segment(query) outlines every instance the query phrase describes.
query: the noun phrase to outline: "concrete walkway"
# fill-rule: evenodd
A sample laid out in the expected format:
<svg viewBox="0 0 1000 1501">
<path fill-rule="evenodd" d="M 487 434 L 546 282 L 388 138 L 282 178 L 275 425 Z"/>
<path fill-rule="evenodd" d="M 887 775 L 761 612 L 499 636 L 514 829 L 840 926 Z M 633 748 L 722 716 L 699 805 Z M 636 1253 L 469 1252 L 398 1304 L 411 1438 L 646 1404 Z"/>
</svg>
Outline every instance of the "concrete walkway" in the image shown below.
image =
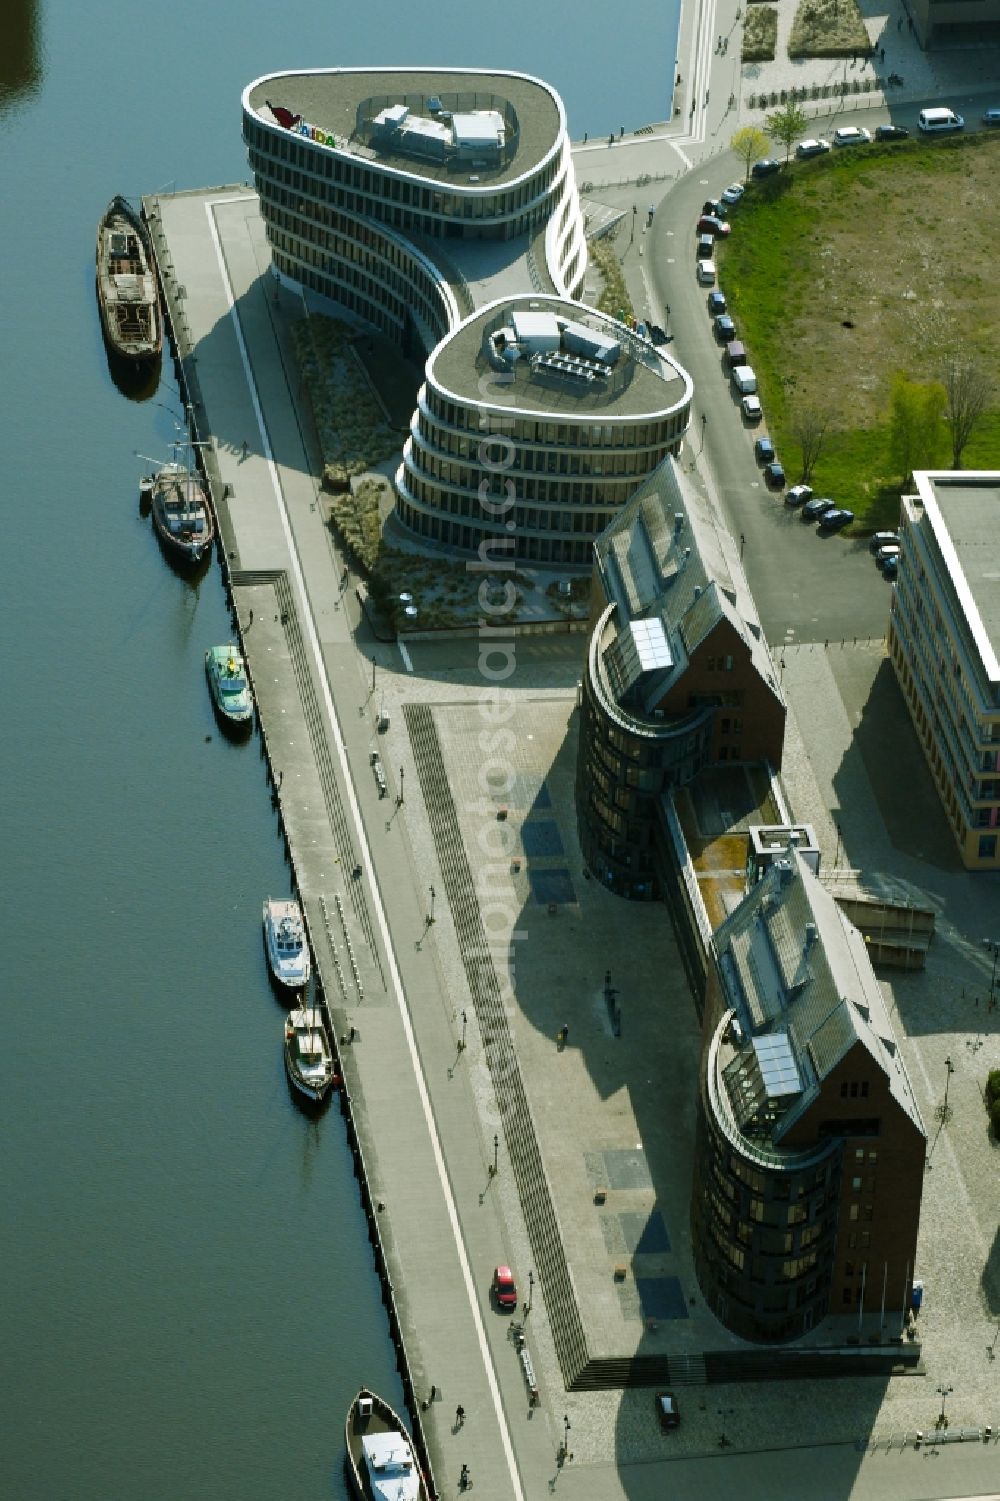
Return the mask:
<svg viewBox="0 0 1000 1501">
<path fill-rule="evenodd" d="M 864 1457 L 879 1401 L 870 1385 L 814 1394 L 767 1388 L 685 1390 L 683 1428 L 665 1438 L 656 1428 L 649 1391 L 566 1392 L 551 1314 L 552 1289 L 537 1281 L 527 1324 L 542 1404 L 531 1407 L 506 1322 L 489 1307 L 491 1266 L 509 1259 L 524 1286 L 534 1262 L 495 1072 L 496 1042 L 476 1026 L 460 929 L 443 897 L 451 887 L 421 784 L 421 756 L 405 727 L 408 705 L 434 719 L 464 849 L 475 850 L 497 817 L 476 810 L 479 750 L 477 645 L 415 643 L 406 653 L 372 642 L 359 618 L 322 514 L 309 429 L 288 355 L 287 327 L 300 305 L 286 289 L 275 300 L 255 197 L 235 189 L 161 200 L 163 262 L 179 321 L 191 342 L 202 435 L 213 434 L 212 462 L 230 493 L 220 519 L 239 615 L 287 833 L 338 1035 L 382 1251 L 413 1383 L 413 1403 L 441 1495 L 454 1495 L 463 1462 L 483 1497 L 535 1497 L 557 1490 L 582 1501 L 696 1495 L 737 1484 L 750 1495 L 801 1496 L 801 1446 L 837 1432 L 825 1495 L 911 1495 L 927 1471 L 896 1456 L 890 1485 L 883 1456 Z M 554 916 L 529 898 L 525 873 L 511 870 L 502 892 L 529 933 L 530 979 L 518 980 L 517 1008 L 505 1017 L 588 1336 L 599 1354 L 662 1341 L 667 1351 L 725 1338 L 697 1306 L 645 1324 L 637 1283 L 615 1292 L 609 1267 L 623 1256 L 634 1267 L 628 1234 L 659 1206 L 669 1239 L 649 1248 L 649 1276 L 669 1275 L 697 1302 L 687 1238 L 685 1185 L 693 1100 L 687 1085 L 698 1047 L 684 982 L 662 912 L 621 904 L 585 880 L 572 830 L 573 718 L 580 638 L 562 635 L 519 647 L 520 699 L 510 819 L 537 840 L 536 874 L 577 884 L 576 902 Z M 993 1450 L 955 1447 L 934 1466 L 937 1486 L 985 1490 Z M 609 1031 L 600 978 L 608 961 L 626 1004 L 626 1048 Z M 369 761 L 375 751 L 385 767 L 389 796 L 380 800 Z M 572 1019 L 568 1053 L 555 1052 L 553 1028 Z M 641 999 L 651 995 L 674 1009 L 668 1026 Z M 391 729 L 379 736 L 373 718 L 385 701 Z M 593 1204 L 597 1182 L 610 1188 L 605 1210 Z M 331 1413 L 331 1458 L 338 1448 L 339 1416 Z M 452 1420 L 459 1401 L 469 1415 L 460 1433 Z M 573 1458 L 556 1459 L 567 1437 Z M 613 957 L 601 939 L 614 931 Z"/>
</svg>

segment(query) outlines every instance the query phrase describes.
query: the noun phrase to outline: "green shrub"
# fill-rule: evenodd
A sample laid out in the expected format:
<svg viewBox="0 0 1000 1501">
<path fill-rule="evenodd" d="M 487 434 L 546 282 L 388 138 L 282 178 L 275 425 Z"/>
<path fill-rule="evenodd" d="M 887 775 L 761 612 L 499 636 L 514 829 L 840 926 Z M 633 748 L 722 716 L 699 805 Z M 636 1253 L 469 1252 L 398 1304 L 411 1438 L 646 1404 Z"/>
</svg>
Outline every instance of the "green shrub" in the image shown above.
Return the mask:
<svg viewBox="0 0 1000 1501">
<path fill-rule="evenodd" d="M 993 1100 L 989 1108 L 989 1117 L 994 1136 L 1000 1139 L 1000 1098 Z"/>
<path fill-rule="evenodd" d="M 591 262 L 596 266 L 602 277 L 603 288 L 597 303 L 597 309 L 628 324 L 635 316 L 633 307 L 623 276 L 621 266 L 609 239 L 589 242 L 588 251 Z"/>
<path fill-rule="evenodd" d="M 757 62 L 775 59 L 777 32 L 777 10 L 769 5 L 757 4 L 747 10 L 742 43 L 742 62 Z"/>
<path fill-rule="evenodd" d="M 856 0 L 802 0 L 793 22 L 788 43 L 789 57 L 818 56 L 867 56 L 870 50 L 870 41 Z"/>
<path fill-rule="evenodd" d="M 1000 1070 L 992 1070 L 987 1077 L 985 1092 L 987 1104 L 989 1106 L 1000 1100 Z"/>
</svg>

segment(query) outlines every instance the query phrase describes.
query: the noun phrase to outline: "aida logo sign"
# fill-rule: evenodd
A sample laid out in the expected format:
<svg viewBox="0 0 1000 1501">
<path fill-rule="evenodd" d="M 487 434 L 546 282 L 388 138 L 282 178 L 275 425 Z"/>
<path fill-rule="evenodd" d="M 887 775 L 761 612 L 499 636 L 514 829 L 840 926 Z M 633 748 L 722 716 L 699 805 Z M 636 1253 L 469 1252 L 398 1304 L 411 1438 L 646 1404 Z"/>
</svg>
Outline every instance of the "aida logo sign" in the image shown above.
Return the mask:
<svg viewBox="0 0 1000 1501">
<path fill-rule="evenodd" d="M 296 126 L 297 133 L 315 142 L 333 147 L 336 145 L 335 137 L 318 128 L 303 122 Z"/>
</svg>

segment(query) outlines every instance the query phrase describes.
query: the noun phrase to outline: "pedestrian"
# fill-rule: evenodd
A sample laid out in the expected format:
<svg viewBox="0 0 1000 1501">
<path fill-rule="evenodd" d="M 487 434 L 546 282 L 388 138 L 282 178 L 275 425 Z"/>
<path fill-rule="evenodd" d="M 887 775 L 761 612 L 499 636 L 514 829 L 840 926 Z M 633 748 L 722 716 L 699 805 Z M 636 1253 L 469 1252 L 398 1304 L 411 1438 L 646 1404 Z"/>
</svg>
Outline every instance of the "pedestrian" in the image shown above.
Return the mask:
<svg viewBox="0 0 1000 1501">
<path fill-rule="evenodd" d="M 462 1491 L 465 1491 L 470 1483 L 470 1473 L 467 1465 L 463 1464 L 461 1469 L 459 1481 L 459 1486 Z"/>
<path fill-rule="evenodd" d="M 247 440 L 243 440 L 242 445 L 242 460 L 246 459 L 248 455 L 248 450 L 249 446 Z"/>
<path fill-rule="evenodd" d="M 252 607 L 249 612 L 247 630 L 252 626 L 254 616 Z"/>
<path fill-rule="evenodd" d="M 430 1391 L 429 1398 L 429 1402 L 433 1402 L 436 1398 L 437 1392 L 436 1384 L 432 1384 Z"/>
<path fill-rule="evenodd" d="M 456 1427 L 460 1428 L 464 1425 L 465 1411 L 463 1406 L 459 1404 L 456 1409 Z"/>
<path fill-rule="evenodd" d="M 726 55 L 728 50 L 728 37 L 723 39 L 723 47 L 722 49 L 723 55 Z"/>
<path fill-rule="evenodd" d="M 585 132 L 583 138 L 583 144 L 586 144 L 588 139 L 588 134 L 589 133 Z"/>
<path fill-rule="evenodd" d="M 885 57 L 885 51 L 884 47 L 880 47 L 880 62 L 884 65 Z"/>
</svg>

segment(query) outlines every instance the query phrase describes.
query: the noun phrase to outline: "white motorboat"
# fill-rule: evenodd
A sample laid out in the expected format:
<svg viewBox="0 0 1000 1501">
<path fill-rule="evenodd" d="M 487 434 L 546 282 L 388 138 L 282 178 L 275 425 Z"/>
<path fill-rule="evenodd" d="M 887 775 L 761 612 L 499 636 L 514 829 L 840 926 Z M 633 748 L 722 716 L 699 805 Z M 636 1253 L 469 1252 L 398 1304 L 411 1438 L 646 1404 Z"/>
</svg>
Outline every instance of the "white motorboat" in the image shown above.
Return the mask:
<svg viewBox="0 0 1000 1501">
<path fill-rule="evenodd" d="M 298 903 L 293 900 L 267 898 L 263 905 L 263 924 L 265 943 L 272 975 L 279 984 L 293 990 L 304 989 L 310 980 L 311 963 L 302 912 Z"/>
<path fill-rule="evenodd" d="M 387 1402 L 377 1394 L 362 1387 L 348 1410 L 345 1428 L 348 1470 L 353 1490 L 360 1501 L 430 1501 L 430 1490 L 417 1462 L 412 1439 L 403 1421 Z"/>
</svg>

